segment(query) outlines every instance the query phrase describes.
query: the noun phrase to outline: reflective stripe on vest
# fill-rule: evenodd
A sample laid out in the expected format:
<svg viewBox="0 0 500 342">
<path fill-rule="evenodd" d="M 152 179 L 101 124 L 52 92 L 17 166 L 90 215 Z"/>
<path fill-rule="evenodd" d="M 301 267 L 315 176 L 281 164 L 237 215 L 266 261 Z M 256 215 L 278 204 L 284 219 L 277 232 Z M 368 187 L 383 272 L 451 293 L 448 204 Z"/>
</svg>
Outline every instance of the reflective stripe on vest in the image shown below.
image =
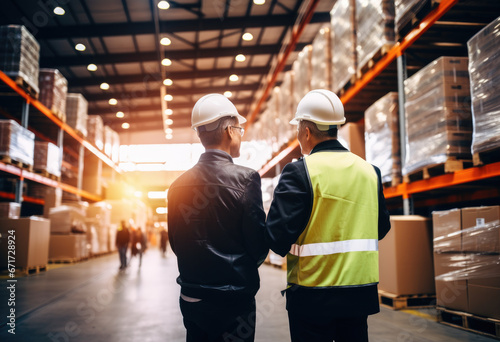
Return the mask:
<svg viewBox="0 0 500 342">
<path fill-rule="evenodd" d="M 373 166 L 350 152 L 341 152 L 325 151 L 312 154 L 304 158 L 313 194 L 313 205 L 308 224 L 287 255 L 288 283 L 308 287 L 361 286 L 378 282 L 378 178 Z"/>
</svg>

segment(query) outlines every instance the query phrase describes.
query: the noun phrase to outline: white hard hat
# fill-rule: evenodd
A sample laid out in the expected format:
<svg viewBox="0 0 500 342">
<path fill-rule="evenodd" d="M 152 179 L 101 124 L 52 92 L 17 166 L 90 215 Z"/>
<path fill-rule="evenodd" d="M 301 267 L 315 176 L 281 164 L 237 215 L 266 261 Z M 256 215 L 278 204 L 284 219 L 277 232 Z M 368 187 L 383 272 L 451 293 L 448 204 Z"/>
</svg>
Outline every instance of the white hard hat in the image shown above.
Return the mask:
<svg viewBox="0 0 500 342">
<path fill-rule="evenodd" d="M 328 90 L 322 89 L 317 89 L 309 92 L 302 98 L 297 107 L 297 110 L 294 119 L 291 120 L 289 124 L 298 125 L 301 120 L 310 121 L 322 126 L 340 125 L 345 123 L 346 119 L 344 115 L 344 108 L 342 103 L 336 94 Z"/>
<path fill-rule="evenodd" d="M 247 122 L 245 118 L 239 114 L 236 108 L 232 102 L 222 94 L 213 93 L 204 96 L 197 101 L 192 111 L 191 121 L 192 123 L 192 129 L 196 130 L 198 127 L 212 123 L 223 117 L 231 116 L 237 118 L 240 124 Z M 211 129 L 217 128 L 215 127 Z"/>
</svg>

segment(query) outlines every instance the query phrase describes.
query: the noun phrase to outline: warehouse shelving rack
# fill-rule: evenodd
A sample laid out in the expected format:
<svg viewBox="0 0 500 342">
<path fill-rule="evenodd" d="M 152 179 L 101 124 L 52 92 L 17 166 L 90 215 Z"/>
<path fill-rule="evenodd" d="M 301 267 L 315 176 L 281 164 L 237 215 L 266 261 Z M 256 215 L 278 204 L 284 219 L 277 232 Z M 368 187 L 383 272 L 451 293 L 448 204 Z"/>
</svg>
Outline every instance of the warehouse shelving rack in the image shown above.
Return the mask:
<svg viewBox="0 0 500 342">
<path fill-rule="evenodd" d="M 16 106 L 21 106 L 21 115 L 15 116 L 12 112 L 18 112 L 18 107 L 14 108 L 11 112 L 2 110 L 1 116 L 18 121 L 23 127 L 28 128 L 39 138 L 46 141 L 51 141 L 61 148 L 62 152 L 72 156 L 79 161 L 77 168 L 63 161 L 62 165 L 68 168 L 76 168 L 78 178 L 76 186 L 52 179 L 14 165 L 0 162 L 0 171 L 18 177 L 15 194 L 8 192 L 0 192 L 0 198 L 15 200 L 17 202 L 25 202 L 43 205 L 44 201 L 40 199 L 22 195 L 23 182 L 27 180 L 55 188 L 59 188 L 68 193 L 93 202 L 102 200 L 101 196 L 82 189 L 82 179 L 85 165 L 82 161 L 87 158 L 102 164 L 104 174 L 113 179 L 123 172 L 111 159 L 67 124 L 63 122 L 50 110 L 30 95 L 15 82 L 0 70 L 0 80 L 5 84 L 8 95 L 16 101 Z M 34 109 L 29 111 L 31 105 Z"/>
<path fill-rule="evenodd" d="M 403 214 L 413 214 L 415 207 L 433 208 L 440 205 L 447 205 L 460 202 L 467 202 L 479 200 L 500 199 L 500 161 L 496 163 L 465 169 L 421 180 L 385 188 L 384 192 L 390 208 L 402 208 Z M 356 97 L 373 82 L 377 77 L 397 63 L 397 70 L 396 85 L 399 94 L 404 94 L 404 81 L 407 73 L 405 55 L 406 50 L 415 45 L 423 35 L 457 4 L 460 0 L 441 0 L 437 6 L 432 10 L 405 36 L 398 42 L 339 98 L 346 107 L 356 101 Z M 280 166 L 285 164 L 301 154 L 298 141 L 294 139 L 262 167 L 259 172 L 262 177 L 278 174 Z M 399 115 L 401 140 L 401 159 L 404 160 L 406 147 L 404 143 L 405 127 L 404 96 L 400 96 Z M 468 25 L 468 29 L 474 29 L 475 25 Z M 254 112 L 259 111 L 259 105 Z"/>
</svg>

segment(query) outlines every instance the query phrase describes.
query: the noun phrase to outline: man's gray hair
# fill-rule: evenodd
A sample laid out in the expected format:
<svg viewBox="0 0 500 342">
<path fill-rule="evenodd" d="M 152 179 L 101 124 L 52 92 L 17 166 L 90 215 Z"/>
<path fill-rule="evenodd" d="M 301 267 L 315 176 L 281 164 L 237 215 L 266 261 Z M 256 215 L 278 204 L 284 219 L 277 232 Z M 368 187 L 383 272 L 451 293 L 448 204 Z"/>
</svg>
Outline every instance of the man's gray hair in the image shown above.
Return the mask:
<svg viewBox="0 0 500 342">
<path fill-rule="evenodd" d="M 305 120 L 301 120 L 299 123 L 299 129 L 301 128 L 305 129 L 307 127 L 315 138 L 323 140 L 324 139 L 337 138 L 338 134 L 338 126 L 336 125 L 328 126 L 322 125 L 318 126 L 316 123 L 309 121 Z M 327 128 L 326 130 L 324 129 Z"/>
<path fill-rule="evenodd" d="M 197 131 L 201 142 L 204 147 L 211 146 L 216 146 L 221 144 L 224 132 L 228 126 L 235 125 L 238 123 L 238 119 L 235 117 L 231 117 L 227 116 L 220 119 L 208 125 L 198 127 Z"/>
</svg>

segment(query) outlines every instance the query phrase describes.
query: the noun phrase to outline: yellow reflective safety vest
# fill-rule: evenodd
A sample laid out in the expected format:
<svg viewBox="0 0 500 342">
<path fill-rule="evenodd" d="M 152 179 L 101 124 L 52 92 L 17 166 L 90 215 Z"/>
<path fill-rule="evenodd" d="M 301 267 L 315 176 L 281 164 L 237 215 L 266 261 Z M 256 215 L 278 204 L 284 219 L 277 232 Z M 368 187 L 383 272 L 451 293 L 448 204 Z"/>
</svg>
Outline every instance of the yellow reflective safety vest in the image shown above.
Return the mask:
<svg viewBox="0 0 500 342">
<path fill-rule="evenodd" d="M 312 189 L 313 197 L 312 211 L 308 224 L 287 255 L 287 276 L 289 285 L 293 284 L 309 287 L 335 287 L 360 286 L 379 283 L 378 268 L 378 177 L 372 165 L 351 152 L 320 151 L 305 157 L 304 161 Z"/>
</svg>

